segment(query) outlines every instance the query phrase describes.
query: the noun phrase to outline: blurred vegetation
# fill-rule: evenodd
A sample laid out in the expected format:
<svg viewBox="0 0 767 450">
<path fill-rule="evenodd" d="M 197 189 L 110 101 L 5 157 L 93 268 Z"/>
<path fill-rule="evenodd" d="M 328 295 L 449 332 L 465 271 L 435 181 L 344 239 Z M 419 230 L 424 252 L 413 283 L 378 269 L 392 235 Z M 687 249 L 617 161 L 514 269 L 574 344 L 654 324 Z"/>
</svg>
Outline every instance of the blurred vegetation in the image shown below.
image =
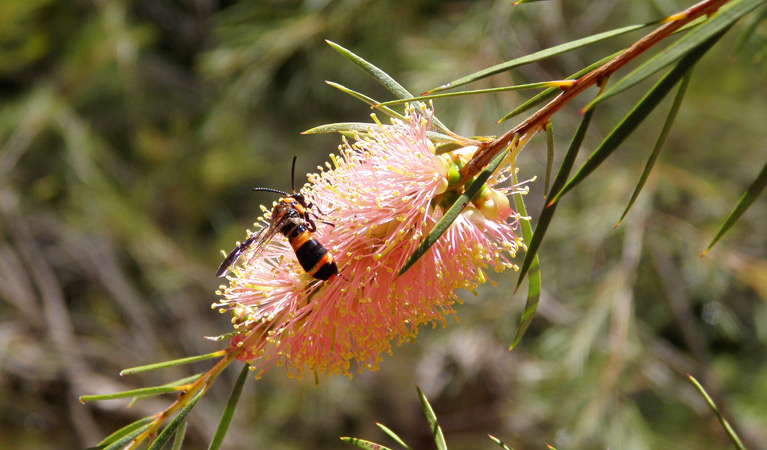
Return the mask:
<svg viewBox="0 0 767 450">
<path fill-rule="evenodd" d="M 220 347 L 201 338 L 230 330 L 227 318 L 212 311 L 220 249 L 229 250 L 258 214 L 258 205 L 274 200 L 249 191 L 253 185 L 288 189 L 290 157 L 298 154 L 298 173 L 310 171 L 338 146 L 338 136 L 300 136 L 300 131 L 325 122 L 367 121 L 370 108 L 322 83 L 328 78 L 380 99 L 389 99 L 383 90 L 324 44 L 324 38 L 338 42 L 386 70 L 415 93 L 500 62 L 599 31 L 658 18 L 689 6 L 689 2 L 554 1 L 514 7 L 508 1 L 352 0 L 230 2 L 3 0 L 0 11 L 0 448 L 85 448 L 124 424 L 163 409 L 165 398 L 140 401 L 127 410 L 124 400 L 80 405 L 77 396 L 160 384 L 207 369 L 206 364 L 123 378 L 116 376 L 122 368 L 213 351 Z M 249 381 L 224 448 L 343 448 L 342 434 L 386 443 L 374 422 L 384 422 L 417 449 L 433 446 L 414 386 L 419 385 L 432 403 L 451 449 L 497 448 L 485 435 L 489 432 L 514 448 L 661 448 L 704 449 L 728 446 L 727 436 L 685 375 L 691 373 L 704 385 L 749 448 L 763 448 L 767 438 L 767 232 L 767 202 L 761 197 L 708 257 L 697 257 L 764 162 L 767 147 L 765 65 L 767 29 L 761 22 L 745 45 L 737 46 L 740 32 L 765 11 L 748 16 L 701 61 L 656 169 L 631 213 L 617 231 L 613 228 L 629 198 L 665 117 L 655 113 L 596 175 L 564 199 L 540 253 L 544 290 L 538 315 L 519 347 L 507 352 L 524 304 L 524 292 L 512 296 L 515 275 L 504 273 L 459 306 L 460 324 L 422 332 L 417 343 L 396 348 L 378 371 L 347 378 L 296 381 L 274 369 L 258 382 Z M 494 123 L 528 94 L 509 93 L 436 102 L 437 115 L 456 132 L 467 135 L 498 135 L 510 127 Z M 480 82 L 477 87 L 561 78 L 641 37 L 635 33 Z M 229 370 L 190 415 L 186 448 L 206 448 L 238 370 Z M 636 89 L 600 107 L 586 142 L 583 158 L 642 92 Z M 520 156 L 521 177 L 544 176 L 546 143 L 540 135 Z M 560 153 L 579 119 L 579 105 L 570 105 L 553 118 Z M 542 205 L 542 183 L 535 183 L 526 201 L 534 220 Z"/>
</svg>

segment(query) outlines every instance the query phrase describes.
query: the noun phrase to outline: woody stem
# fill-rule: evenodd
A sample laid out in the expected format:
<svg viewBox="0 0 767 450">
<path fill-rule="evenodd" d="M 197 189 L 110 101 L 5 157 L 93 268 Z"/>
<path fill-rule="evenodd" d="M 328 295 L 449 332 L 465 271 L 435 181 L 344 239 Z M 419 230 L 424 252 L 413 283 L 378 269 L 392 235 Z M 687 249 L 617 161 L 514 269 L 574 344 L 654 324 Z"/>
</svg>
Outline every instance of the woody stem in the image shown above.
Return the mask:
<svg viewBox="0 0 767 450">
<path fill-rule="evenodd" d="M 460 171 L 461 177 L 458 185 L 462 185 L 481 171 L 492 159 L 497 153 L 501 151 L 513 140 L 514 136 L 528 136 L 543 130 L 553 114 L 575 97 L 589 87 L 608 77 L 651 47 L 692 21 L 704 15 L 712 14 L 731 0 L 704 0 L 683 11 L 666 18 L 665 23 L 633 44 L 614 58 L 575 81 L 573 85 L 561 88 L 562 92 L 551 101 L 512 129 L 496 139 L 481 146 L 472 159 Z M 521 143 L 528 139 L 520 139 Z"/>
</svg>

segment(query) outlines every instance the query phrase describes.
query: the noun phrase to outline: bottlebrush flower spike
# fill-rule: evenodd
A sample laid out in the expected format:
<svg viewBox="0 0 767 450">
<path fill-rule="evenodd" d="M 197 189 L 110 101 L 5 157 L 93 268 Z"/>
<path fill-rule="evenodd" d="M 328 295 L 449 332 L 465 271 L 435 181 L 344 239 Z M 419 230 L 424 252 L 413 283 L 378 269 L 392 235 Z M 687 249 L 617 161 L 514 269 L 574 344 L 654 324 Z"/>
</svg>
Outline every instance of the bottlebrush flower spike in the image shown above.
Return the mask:
<svg viewBox="0 0 767 450">
<path fill-rule="evenodd" d="M 499 271 L 516 266 L 511 262 L 521 242 L 514 232 L 520 218 L 510 209 L 507 195 L 527 191 L 525 187 L 509 185 L 510 165 L 497 172 L 435 245 L 404 275 L 397 277 L 400 268 L 458 194 L 450 184 L 456 180 L 455 174 L 477 148 L 465 148 L 438 157 L 425 133 L 430 126 L 431 111 L 409 109 L 406 122 L 394 121 L 391 126 L 373 125 L 351 145 L 345 139 L 338 156 L 331 155 L 333 164 L 310 176 L 301 193 L 326 214 L 318 224 L 313 236 L 334 255 L 341 275 L 328 283 L 317 280 L 304 273 L 287 241 L 278 235 L 262 254 L 233 268 L 229 286 L 220 287 L 221 301 L 213 306 L 232 313 L 235 329 L 239 331 L 230 344 L 240 352 L 239 359 L 250 362 L 259 373 L 276 364 L 284 366 L 289 376 L 299 376 L 305 371 L 350 374 L 351 361 L 355 361 L 357 370 L 376 369 L 382 353 L 390 351 L 392 341 L 398 344 L 414 339 L 421 323 L 445 323 L 445 315 L 454 314 L 453 303 L 459 301 L 455 289 L 471 290 L 485 281 L 487 268 Z M 268 212 L 260 220 L 268 222 Z"/>
</svg>

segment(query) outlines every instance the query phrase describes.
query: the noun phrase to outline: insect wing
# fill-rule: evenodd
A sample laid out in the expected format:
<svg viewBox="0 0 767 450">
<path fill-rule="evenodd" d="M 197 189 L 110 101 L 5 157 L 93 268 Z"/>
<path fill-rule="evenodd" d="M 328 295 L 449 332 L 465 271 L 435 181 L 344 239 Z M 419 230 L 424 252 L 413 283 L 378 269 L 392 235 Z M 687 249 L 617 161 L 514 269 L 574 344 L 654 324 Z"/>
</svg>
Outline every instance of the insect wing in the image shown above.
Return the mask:
<svg viewBox="0 0 767 450">
<path fill-rule="evenodd" d="M 278 232 L 282 224 L 273 221 L 267 229 L 266 227 L 266 232 L 256 244 L 248 251 L 249 255 L 247 261 L 249 262 L 260 255 L 266 247 L 266 246 L 271 240 Z"/>
<path fill-rule="evenodd" d="M 216 275 L 217 277 L 221 277 L 225 275 L 228 269 L 234 265 L 242 254 L 249 251 L 249 247 L 254 246 L 252 258 L 277 231 L 277 227 L 272 224 L 270 226 L 261 228 L 258 232 L 252 235 L 233 249 L 224 259 L 217 270 Z M 259 240 L 259 237 L 265 232 L 267 233 Z"/>
</svg>

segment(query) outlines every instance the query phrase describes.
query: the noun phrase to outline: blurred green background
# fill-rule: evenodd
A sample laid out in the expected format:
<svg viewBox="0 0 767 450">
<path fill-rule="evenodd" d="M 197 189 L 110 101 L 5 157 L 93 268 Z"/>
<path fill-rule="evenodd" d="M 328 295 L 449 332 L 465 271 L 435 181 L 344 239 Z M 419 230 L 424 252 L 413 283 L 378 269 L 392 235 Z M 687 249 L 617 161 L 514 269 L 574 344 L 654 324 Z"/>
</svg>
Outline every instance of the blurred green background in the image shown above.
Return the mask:
<svg viewBox="0 0 767 450">
<path fill-rule="evenodd" d="M 324 84 L 327 78 L 382 100 L 391 97 L 323 42 L 332 39 L 381 67 L 415 93 L 500 62 L 593 33 L 658 18 L 687 7 L 692 2 L 555 1 L 512 7 L 509 1 L 350 0 L 264 1 L 241 2 L 2 0 L 0 14 L 0 448 L 86 448 L 123 425 L 164 408 L 172 397 L 142 400 L 128 409 L 123 399 L 81 406 L 77 396 L 160 384 L 206 370 L 208 363 L 120 378 L 122 368 L 215 351 L 221 347 L 202 338 L 230 331 L 229 319 L 210 309 L 220 280 L 213 277 L 223 249 L 228 251 L 273 198 L 249 191 L 254 185 L 288 189 L 291 156 L 298 155 L 298 174 L 309 172 L 337 148 L 339 136 L 301 136 L 299 132 L 322 123 L 369 120 L 370 108 Z M 564 199 L 540 253 L 544 289 L 538 316 L 520 346 L 507 352 L 524 305 L 525 292 L 513 295 L 514 273 L 501 274 L 458 307 L 460 323 L 450 318 L 448 329 L 424 327 L 416 343 L 395 348 L 376 371 L 347 377 L 293 380 L 274 368 L 262 381 L 249 380 L 224 448 L 351 448 L 337 439 L 349 435 L 393 445 L 374 424 L 386 423 L 416 449 L 434 448 L 414 387 L 418 384 L 432 401 L 451 449 L 499 448 L 485 436 L 489 432 L 515 448 L 710 449 L 730 446 L 723 430 L 685 376 L 692 373 L 704 384 L 750 448 L 767 448 L 767 203 L 762 196 L 707 258 L 697 257 L 764 162 L 767 148 L 766 27 L 760 24 L 745 46 L 735 53 L 739 34 L 757 17 L 752 13 L 701 61 L 664 152 L 637 205 L 617 230 L 613 228 L 629 198 L 666 115 L 663 107 L 638 129 L 631 140 L 589 180 Z M 529 94 L 510 93 L 436 102 L 438 117 L 463 135 L 499 135 L 513 125 L 494 123 Z M 473 88 L 559 79 L 641 37 L 635 33 L 482 81 Z M 231 368 L 190 414 L 186 449 L 206 449 L 238 369 Z M 649 86 L 640 86 L 600 107 L 580 158 L 584 158 Z M 526 201 L 534 221 L 542 205 L 545 144 L 541 135 L 520 156 L 521 178 L 539 177 Z M 554 117 L 559 161 L 590 92 Z"/>
</svg>

